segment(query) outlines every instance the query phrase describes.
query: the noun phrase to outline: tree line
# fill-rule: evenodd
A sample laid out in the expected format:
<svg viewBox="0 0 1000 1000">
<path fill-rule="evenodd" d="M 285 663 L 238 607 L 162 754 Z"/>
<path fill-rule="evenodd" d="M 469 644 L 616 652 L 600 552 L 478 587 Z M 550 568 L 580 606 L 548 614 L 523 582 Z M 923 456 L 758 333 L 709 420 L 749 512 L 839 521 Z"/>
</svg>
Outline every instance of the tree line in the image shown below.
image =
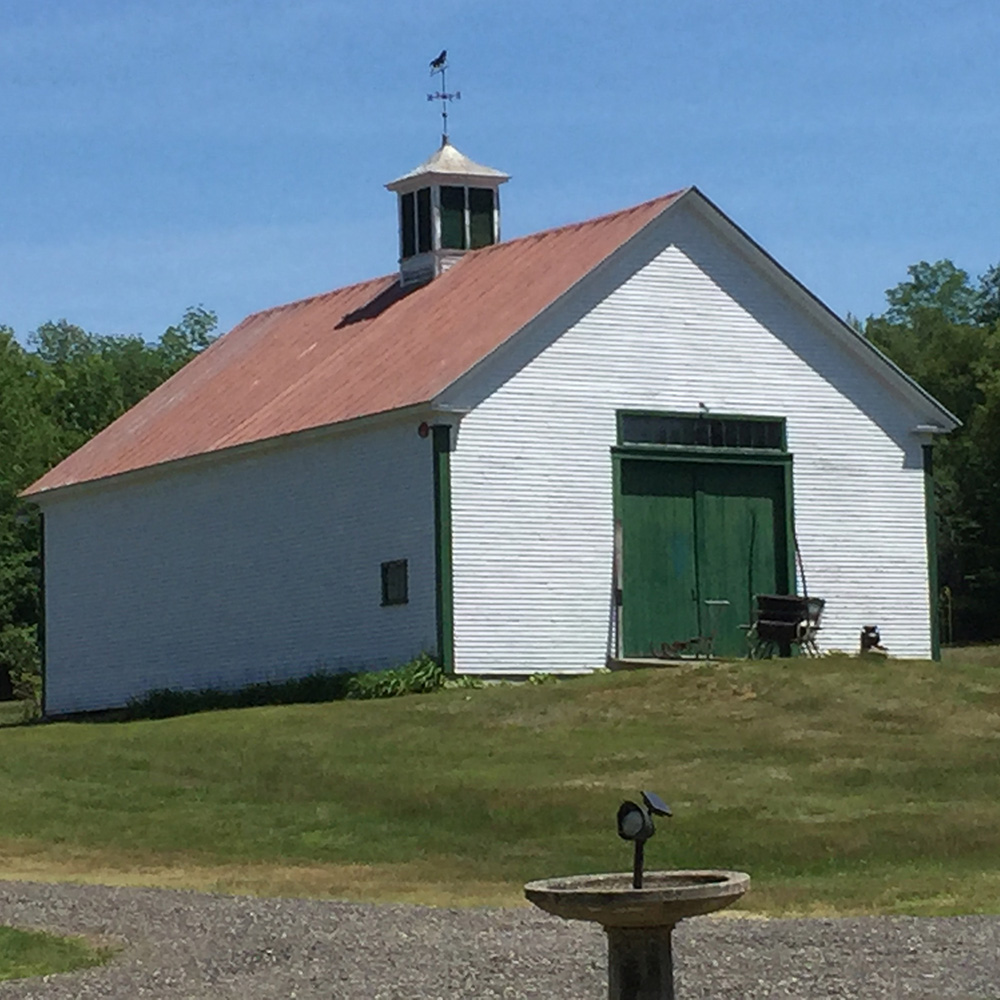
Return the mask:
<svg viewBox="0 0 1000 1000">
<path fill-rule="evenodd" d="M 9 327 L 0 326 L 0 697 L 36 695 L 39 682 L 38 626 L 40 621 L 41 579 L 40 526 L 37 508 L 20 500 L 17 494 L 145 396 L 213 341 L 217 323 L 216 314 L 202 306 L 188 309 L 178 323 L 167 328 L 154 343 L 137 336 L 108 336 L 91 333 L 64 320 L 43 324 L 28 337 L 23 347 Z"/>
<path fill-rule="evenodd" d="M 964 425 L 934 444 L 935 497 L 937 514 L 941 625 L 943 638 L 957 643 L 1000 639 L 1000 264 L 995 265 L 976 281 L 947 259 L 933 263 L 921 262 L 908 268 L 909 279 L 886 291 L 888 307 L 882 315 L 869 317 L 861 329 L 869 339 L 961 420 Z"/>
<path fill-rule="evenodd" d="M 1000 639 L 1000 292 L 1000 263 L 976 280 L 948 260 L 911 265 L 907 279 L 886 292 L 887 310 L 862 322 L 850 318 L 850 323 L 963 421 L 963 427 L 935 443 L 935 479 L 943 638 L 963 642 Z M 19 492 L 127 410 L 209 344 L 215 336 L 216 315 L 207 308 L 192 308 L 153 343 L 137 336 L 108 336 L 90 333 L 64 320 L 42 324 L 21 346 L 11 329 L 0 325 L 0 697 L 11 694 L 11 681 L 21 695 L 38 685 L 41 559 L 38 511 L 18 498 Z"/>
</svg>

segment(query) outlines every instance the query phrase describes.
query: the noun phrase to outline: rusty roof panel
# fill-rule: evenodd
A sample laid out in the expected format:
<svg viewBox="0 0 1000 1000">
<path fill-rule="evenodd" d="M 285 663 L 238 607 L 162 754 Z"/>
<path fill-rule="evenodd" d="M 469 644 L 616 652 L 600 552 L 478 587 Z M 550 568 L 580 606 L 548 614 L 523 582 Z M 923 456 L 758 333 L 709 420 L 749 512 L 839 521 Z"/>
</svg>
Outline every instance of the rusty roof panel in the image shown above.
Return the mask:
<svg viewBox="0 0 1000 1000">
<path fill-rule="evenodd" d="M 28 496 L 151 466 L 430 401 L 553 302 L 679 197 L 680 192 L 610 215 L 469 252 L 448 271 L 424 286 L 402 290 L 394 274 L 251 315 L 24 492 Z"/>
</svg>

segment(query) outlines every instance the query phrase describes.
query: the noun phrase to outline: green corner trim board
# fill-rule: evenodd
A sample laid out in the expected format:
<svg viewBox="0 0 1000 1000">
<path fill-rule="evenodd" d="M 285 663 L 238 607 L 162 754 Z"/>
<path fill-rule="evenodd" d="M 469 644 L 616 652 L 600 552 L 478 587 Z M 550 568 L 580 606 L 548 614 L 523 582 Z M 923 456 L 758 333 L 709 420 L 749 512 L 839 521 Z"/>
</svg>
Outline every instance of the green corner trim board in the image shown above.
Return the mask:
<svg viewBox="0 0 1000 1000">
<path fill-rule="evenodd" d="M 38 605 L 39 609 L 38 628 L 37 632 L 41 679 L 40 711 L 42 716 L 46 716 L 46 697 L 47 685 L 46 662 L 47 640 L 46 635 L 47 603 L 45 573 L 46 563 L 45 528 L 45 512 L 39 512 L 39 590 Z"/>
<path fill-rule="evenodd" d="M 450 456 L 451 452 L 452 428 L 448 425 L 436 425 L 432 427 L 435 528 L 435 577 L 437 654 L 445 673 L 454 673 L 453 583 L 451 496 Z"/>
<path fill-rule="evenodd" d="M 933 466 L 933 446 L 925 443 L 922 447 L 923 459 L 925 512 L 926 520 L 928 578 L 930 618 L 931 650 L 932 660 L 941 660 L 940 630 L 936 508 L 935 500 Z"/>
</svg>

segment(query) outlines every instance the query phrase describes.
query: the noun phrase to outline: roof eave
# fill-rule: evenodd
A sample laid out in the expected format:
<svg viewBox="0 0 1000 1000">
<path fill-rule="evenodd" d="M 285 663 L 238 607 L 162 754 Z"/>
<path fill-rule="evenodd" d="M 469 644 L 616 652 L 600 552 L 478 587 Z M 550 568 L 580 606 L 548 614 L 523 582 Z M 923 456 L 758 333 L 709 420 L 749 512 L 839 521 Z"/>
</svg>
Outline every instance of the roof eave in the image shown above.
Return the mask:
<svg viewBox="0 0 1000 1000">
<path fill-rule="evenodd" d="M 431 418 L 436 414 L 450 412 L 460 416 L 465 414 L 434 407 L 427 399 L 370 414 L 363 414 L 330 423 L 184 456 L 170 459 L 93 478 L 76 480 L 38 489 L 38 484 L 46 478 L 47 474 L 18 494 L 19 499 L 42 505 L 50 500 L 60 500 L 65 496 L 95 489 L 101 489 L 134 479 L 152 477 L 205 464 L 231 460 L 285 446 L 290 443 L 304 445 L 320 438 L 374 428 L 419 415 Z"/>
<path fill-rule="evenodd" d="M 387 190 L 397 193 L 403 193 L 432 184 L 442 185 L 498 187 L 510 179 L 509 175 L 503 174 L 490 175 L 474 173 L 428 171 L 415 174 L 407 175 L 384 185 Z"/>
</svg>

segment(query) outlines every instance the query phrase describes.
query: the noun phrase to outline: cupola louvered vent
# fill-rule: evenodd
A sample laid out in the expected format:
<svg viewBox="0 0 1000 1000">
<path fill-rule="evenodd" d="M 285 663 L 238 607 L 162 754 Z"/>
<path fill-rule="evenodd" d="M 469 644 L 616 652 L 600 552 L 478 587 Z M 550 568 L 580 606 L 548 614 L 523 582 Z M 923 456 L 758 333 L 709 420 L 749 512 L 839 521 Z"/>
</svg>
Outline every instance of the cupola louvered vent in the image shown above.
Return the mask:
<svg viewBox="0 0 1000 1000">
<path fill-rule="evenodd" d="M 470 160 L 445 139 L 439 149 L 419 167 L 385 186 L 398 194 L 400 282 L 404 285 L 423 283 L 444 272 L 466 252 L 497 243 L 500 238 L 499 186 L 509 179 L 508 175 Z"/>
</svg>

